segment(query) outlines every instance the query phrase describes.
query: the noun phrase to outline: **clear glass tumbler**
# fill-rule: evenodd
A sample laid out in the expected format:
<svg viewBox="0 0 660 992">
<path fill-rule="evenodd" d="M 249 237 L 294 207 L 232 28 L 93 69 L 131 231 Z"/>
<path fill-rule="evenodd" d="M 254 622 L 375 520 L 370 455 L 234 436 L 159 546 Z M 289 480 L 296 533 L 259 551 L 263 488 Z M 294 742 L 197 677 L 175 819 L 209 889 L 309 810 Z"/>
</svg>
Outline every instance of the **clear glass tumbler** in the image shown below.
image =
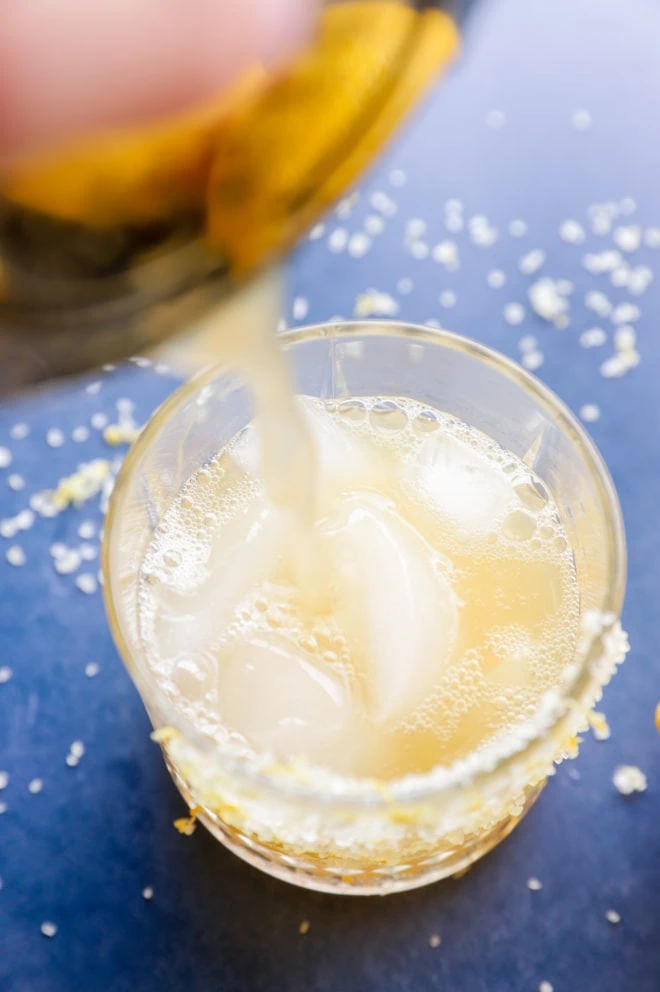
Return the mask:
<svg viewBox="0 0 660 992">
<path fill-rule="evenodd" d="M 480 345 L 443 331 L 391 321 L 319 325 L 290 331 L 279 339 L 289 355 L 299 393 L 340 401 L 358 396 L 411 397 L 472 424 L 526 461 L 551 489 L 572 544 L 580 596 L 581 631 L 573 660 L 560 684 L 540 700 L 536 714 L 497 745 L 451 765 L 386 783 L 343 777 L 306 766 L 276 764 L 265 756 L 249 759 L 207 738 L 170 705 L 151 675 L 137 633 L 137 579 L 142 559 L 153 529 L 188 479 L 252 418 L 246 386 L 231 369 L 211 368 L 185 384 L 158 410 L 129 454 L 117 482 L 105 528 L 104 566 L 106 603 L 113 636 L 144 701 L 174 781 L 196 817 L 225 845 L 256 867 L 289 882 L 321 890 L 351 894 L 382 894 L 412 888 L 460 872 L 493 847 L 513 829 L 539 794 L 557 762 L 577 753 L 578 735 L 586 726 L 589 713 L 628 647 L 618 621 L 625 588 L 625 540 L 618 498 L 602 459 L 579 423 L 557 397 L 513 362 Z"/>
</svg>

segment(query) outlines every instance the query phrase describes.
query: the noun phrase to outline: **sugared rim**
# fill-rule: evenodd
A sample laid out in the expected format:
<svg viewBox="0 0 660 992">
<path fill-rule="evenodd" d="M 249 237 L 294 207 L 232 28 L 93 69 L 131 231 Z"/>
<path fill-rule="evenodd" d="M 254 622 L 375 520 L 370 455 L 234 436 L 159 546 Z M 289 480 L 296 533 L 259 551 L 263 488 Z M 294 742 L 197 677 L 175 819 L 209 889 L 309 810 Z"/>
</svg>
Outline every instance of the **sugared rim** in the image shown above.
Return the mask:
<svg viewBox="0 0 660 992">
<path fill-rule="evenodd" d="M 110 551 L 116 521 L 128 486 L 139 461 L 181 403 L 230 369 L 220 365 L 202 370 L 174 391 L 154 413 L 129 452 L 116 480 L 105 523 L 102 558 L 104 599 L 113 639 L 143 699 L 154 700 L 166 726 L 173 728 L 183 740 L 211 756 L 226 774 L 246 780 L 281 797 L 373 807 L 393 803 L 431 801 L 469 783 L 473 785 L 516 760 L 517 756 L 548 736 L 566 715 L 570 700 L 582 698 L 593 678 L 591 640 L 569 668 L 572 673 L 561 689 L 548 691 L 541 699 L 533 717 L 487 747 L 449 765 L 440 765 L 423 774 L 408 775 L 385 782 L 336 774 L 304 762 L 274 763 L 271 755 L 245 756 L 202 735 L 194 725 L 171 704 L 156 682 L 144 677 L 133 661 L 132 653 L 124 637 L 112 589 Z M 607 618 L 618 617 L 622 608 L 626 581 L 626 554 L 624 526 L 617 494 L 608 470 L 596 446 L 569 408 L 546 386 L 512 360 L 490 348 L 449 331 L 399 321 L 375 320 L 324 323 L 288 330 L 277 336 L 286 349 L 317 338 L 395 335 L 469 353 L 530 393 L 573 442 L 595 481 L 606 518 L 610 520 L 608 583 L 600 614 Z"/>
</svg>

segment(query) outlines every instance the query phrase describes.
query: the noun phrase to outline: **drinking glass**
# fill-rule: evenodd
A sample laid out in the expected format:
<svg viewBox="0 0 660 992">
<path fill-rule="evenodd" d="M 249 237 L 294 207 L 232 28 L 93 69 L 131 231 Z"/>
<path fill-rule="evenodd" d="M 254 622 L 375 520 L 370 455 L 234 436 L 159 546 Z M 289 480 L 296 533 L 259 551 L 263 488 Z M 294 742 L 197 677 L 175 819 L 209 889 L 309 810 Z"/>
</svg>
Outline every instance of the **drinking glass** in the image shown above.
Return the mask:
<svg viewBox="0 0 660 992">
<path fill-rule="evenodd" d="M 580 625 L 574 657 L 556 686 L 540 698 L 534 715 L 494 744 L 448 766 L 386 782 L 345 777 L 300 762 L 280 763 L 265 755 L 246 756 L 207 737 L 167 700 L 148 667 L 138 629 L 138 574 L 153 531 L 187 481 L 251 420 L 249 394 L 239 375 L 227 367 L 208 369 L 178 389 L 155 414 L 128 455 L 117 482 L 105 526 L 104 567 L 106 604 L 113 636 L 147 709 L 172 777 L 193 813 L 223 844 L 252 864 L 277 877 L 310 888 L 346 894 L 383 894 L 412 888 L 461 872 L 510 833 L 538 796 L 558 760 L 577 755 L 578 734 L 587 727 L 588 714 L 628 649 L 618 618 L 624 597 L 626 557 L 622 515 L 612 481 L 596 448 L 574 416 L 550 390 L 510 360 L 477 343 L 440 330 L 396 322 L 374 321 L 317 325 L 287 332 L 279 337 L 291 363 L 297 392 L 339 403 L 363 396 L 409 397 L 467 422 L 525 461 L 553 494 L 572 547 L 580 599 Z"/>
</svg>

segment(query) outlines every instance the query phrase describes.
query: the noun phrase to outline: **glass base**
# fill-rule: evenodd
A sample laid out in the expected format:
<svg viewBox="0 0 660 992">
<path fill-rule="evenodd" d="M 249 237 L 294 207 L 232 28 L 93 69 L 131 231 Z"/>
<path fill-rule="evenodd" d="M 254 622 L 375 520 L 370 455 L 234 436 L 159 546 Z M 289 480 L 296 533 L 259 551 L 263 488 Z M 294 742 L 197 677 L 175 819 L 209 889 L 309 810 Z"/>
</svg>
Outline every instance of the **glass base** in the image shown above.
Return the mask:
<svg viewBox="0 0 660 992">
<path fill-rule="evenodd" d="M 236 855 L 254 867 L 285 882 L 316 891 L 353 896 L 386 895 L 418 888 L 449 877 L 460 875 L 507 837 L 529 810 L 546 784 L 546 779 L 531 790 L 520 813 L 506 818 L 486 834 L 455 849 L 430 854 L 412 863 L 357 869 L 352 865 L 343 871 L 337 866 L 328 867 L 320 860 L 315 863 L 303 857 L 290 855 L 266 846 L 226 825 L 210 811 L 202 810 L 197 817 L 213 836 Z"/>
</svg>

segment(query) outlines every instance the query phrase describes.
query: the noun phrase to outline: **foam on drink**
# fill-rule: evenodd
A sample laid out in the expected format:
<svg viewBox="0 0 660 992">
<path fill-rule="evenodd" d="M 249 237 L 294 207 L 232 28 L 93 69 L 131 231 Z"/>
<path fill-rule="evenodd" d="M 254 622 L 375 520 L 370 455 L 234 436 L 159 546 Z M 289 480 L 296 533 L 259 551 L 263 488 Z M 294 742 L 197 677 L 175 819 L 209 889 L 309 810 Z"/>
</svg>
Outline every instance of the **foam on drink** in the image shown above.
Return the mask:
<svg viewBox="0 0 660 992">
<path fill-rule="evenodd" d="M 246 751 L 265 751 L 284 761 L 301 757 L 343 773 L 389 778 L 450 762 L 485 746 L 533 714 L 543 693 L 557 684 L 573 656 L 578 618 L 578 592 L 571 550 L 559 513 L 546 487 L 520 460 L 474 428 L 408 399 L 361 398 L 335 404 L 300 396 L 293 405 L 310 435 L 315 460 L 306 463 L 316 483 L 308 517 L 317 593 L 311 599 L 301 587 L 299 516 L 263 483 L 259 440 L 252 423 L 187 483 L 154 532 L 140 575 L 140 631 L 148 664 L 168 698 L 206 734 L 220 742 L 230 739 Z"/>
</svg>

